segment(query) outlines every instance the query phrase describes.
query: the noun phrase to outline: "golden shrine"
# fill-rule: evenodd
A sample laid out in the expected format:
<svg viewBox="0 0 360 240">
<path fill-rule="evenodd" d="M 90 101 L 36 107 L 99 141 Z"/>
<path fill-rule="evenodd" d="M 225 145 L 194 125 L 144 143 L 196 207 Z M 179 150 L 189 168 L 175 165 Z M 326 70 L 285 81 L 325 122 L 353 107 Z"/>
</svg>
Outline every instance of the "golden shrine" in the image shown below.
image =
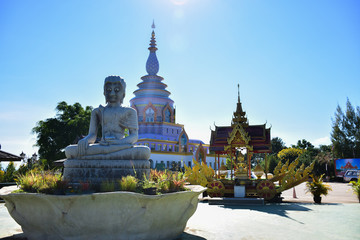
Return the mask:
<svg viewBox="0 0 360 240">
<path fill-rule="evenodd" d="M 274 174 L 268 174 L 266 169 L 262 169 L 259 164 L 253 169 L 253 173 L 257 176 L 257 179 L 251 179 L 251 159 L 254 153 L 261 153 L 265 155 L 265 166 L 267 166 L 267 154 L 271 152 L 271 147 L 270 128 L 266 128 L 266 124 L 260 125 L 250 125 L 241 104 L 239 90 L 238 91 L 238 99 L 236 111 L 233 114 L 231 126 L 215 126 L 215 130 L 211 131 L 210 150 L 216 154 L 215 163 L 215 170 L 203 163 L 202 164 L 194 162 L 194 168 L 186 167 L 185 175 L 191 184 L 199 184 L 208 188 L 207 192 L 210 197 L 238 197 L 236 191 L 241 193 L 245 197 L 259 197 L 269 201 L 276 201 L 281 200 L 280 196 L 281 192 L 291 188 L 307 180 L 314 166 L 314 161 L 310 166 L 306 167 L 302 165 L 298 168 L 299 158 L 291 163 L 287 162 L 283 165 L 280 160 L 274 171 Z M 230 179 L 225 177 L 226 168 L 223 162 L 220 167 L 220 155 L 227 155 L 231 162 L 231 175 Z M 265 178 L 262 177 L 265 171 Z"/>
<path fill-rule="evenodd" d="M 266 124 L 260 125 L 250 125 L 246 116 L 246 112 L 243 111 L 241 102 L 240 101 L 240 95 L 238 90 L 238 99 L 236 111 L 233 114 L 231 126 L 215 126 L 215 130 L 211 131 L 210 146 L 210 151 L 215 152 L 218 160 L 216 162 L 218 166 L 215 165 L 215 169 L 219 169 L 220 165 L 219 156 L 224 154 L 229 156 L 234 162 L 235 169 L 239 168 L 239 163 L 241 168 L 246 168 L 248 177 L 251 178 L 251 158 L 254 153 L 265 153 L 265 160 L 268 153 L 271 153 L 271 147 L 270 128 L 266 128 Z M 246 151 L 246 161 L 241 160 L 244 156 Z"/>
</svg>

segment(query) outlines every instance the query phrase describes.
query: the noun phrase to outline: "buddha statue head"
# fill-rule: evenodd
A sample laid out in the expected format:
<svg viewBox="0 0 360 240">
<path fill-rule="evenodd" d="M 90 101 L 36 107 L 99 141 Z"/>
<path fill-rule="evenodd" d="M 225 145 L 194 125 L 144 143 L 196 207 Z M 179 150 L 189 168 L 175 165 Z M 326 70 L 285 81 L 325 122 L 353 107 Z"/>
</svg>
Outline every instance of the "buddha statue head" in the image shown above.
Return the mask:
<svg viewBox="0 0 360 240">
<path fill-rule="evenodd" d="M 106 103 L 118 103 L 122 104 L 125 96 L 125 92 L 126 84 L 124 80 L 119 76 L 109 76 L 105 78 L 104 85 L 104 94 L 106 101 Z"/>
</svg>

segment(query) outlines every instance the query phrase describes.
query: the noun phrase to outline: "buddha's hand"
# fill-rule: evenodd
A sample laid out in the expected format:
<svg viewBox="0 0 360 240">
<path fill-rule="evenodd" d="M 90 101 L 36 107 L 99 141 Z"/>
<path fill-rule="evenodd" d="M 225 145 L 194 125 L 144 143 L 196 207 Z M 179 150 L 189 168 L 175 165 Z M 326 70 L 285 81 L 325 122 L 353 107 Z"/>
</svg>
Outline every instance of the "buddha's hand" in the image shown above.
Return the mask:
<svg viewBox="0 0 360 240">
<path fill-rule="evenodd" d="M 86 153 L 87 147 L 88 149 L 89 144 L 88 140 L 85 138 L 83 139 L 81 139 L 78 143 L 78 156 L 84 156 Z"/>
</svg>

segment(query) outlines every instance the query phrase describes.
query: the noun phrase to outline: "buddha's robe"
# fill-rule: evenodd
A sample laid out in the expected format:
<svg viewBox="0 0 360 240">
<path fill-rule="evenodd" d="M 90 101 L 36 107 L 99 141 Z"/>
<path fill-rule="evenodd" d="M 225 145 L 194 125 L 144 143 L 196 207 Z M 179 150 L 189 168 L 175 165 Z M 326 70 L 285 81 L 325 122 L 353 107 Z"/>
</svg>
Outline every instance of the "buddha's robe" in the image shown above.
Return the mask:
<svg viewBox="0 0 360 240">
<path fill-rule="evenodd" d="M 132 108 L 127 107 L 109 108 L 101 106 L 93 110 L 91 116 L 89 134 L 87 137 L 89 144 L 87 147 L 84 155 L 79 154 L 78 145 L 70 145 L 65 150 L 66 157 L 69 159 L 75 159 L 98 160 L 104 159 L 108 160 L 115 159 L 113 160 L 125 159 L 130 160 L 145 159 L 149 159 L 150 155 L 150 151 L 148 147 L 142 146 L 133 146 L 137 139 L 138 124 L 136 111 Z M 102 138 L 100 142 L 94 144 L 99 125 L 102 125 Z M 125 137 L 124 136 L 125 129 L 129 129 L 129 136 Z"/>
</svg>

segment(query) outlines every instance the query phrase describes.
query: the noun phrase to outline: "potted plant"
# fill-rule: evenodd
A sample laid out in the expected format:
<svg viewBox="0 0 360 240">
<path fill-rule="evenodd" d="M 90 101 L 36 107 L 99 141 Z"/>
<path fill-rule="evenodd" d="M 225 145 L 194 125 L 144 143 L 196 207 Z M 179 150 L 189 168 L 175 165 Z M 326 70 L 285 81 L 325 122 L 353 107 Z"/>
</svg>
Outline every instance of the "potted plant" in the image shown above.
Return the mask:
<svg viewBox="0 0 360 240">
<path fill-rule="evenodd" d="M 146 180 L 148 181 L 145 180 L 142 187 L 143 187 L 143 190 L 144 194 L 149 195 L 156 195 L 157 191 L 157 187 L 155 182 L 150 181 Z"/>
<path fill-rule="evenodd" d="M 353 192 L 356 194 L 359 200 L 360 203 L 360 179 L 359 177 L 358 181 L 350 181 L 350 182 L 352 185 Z"/>
<path fill-rule="evenodd" d="M 310 192 L 313 196 L 314 202 L 318 204 L 321 204 L 321 197 L 322 195 L 326 196 L 328 193 L 328 192 L 332 190 L 330 185 L 326 184 L 323 182 L 323 178 L 324 174 L 320 176 L 309 175 L 312 179 L 311 183 L 310 181 L 306 183 L 306 192 Z"/>
</svg>

